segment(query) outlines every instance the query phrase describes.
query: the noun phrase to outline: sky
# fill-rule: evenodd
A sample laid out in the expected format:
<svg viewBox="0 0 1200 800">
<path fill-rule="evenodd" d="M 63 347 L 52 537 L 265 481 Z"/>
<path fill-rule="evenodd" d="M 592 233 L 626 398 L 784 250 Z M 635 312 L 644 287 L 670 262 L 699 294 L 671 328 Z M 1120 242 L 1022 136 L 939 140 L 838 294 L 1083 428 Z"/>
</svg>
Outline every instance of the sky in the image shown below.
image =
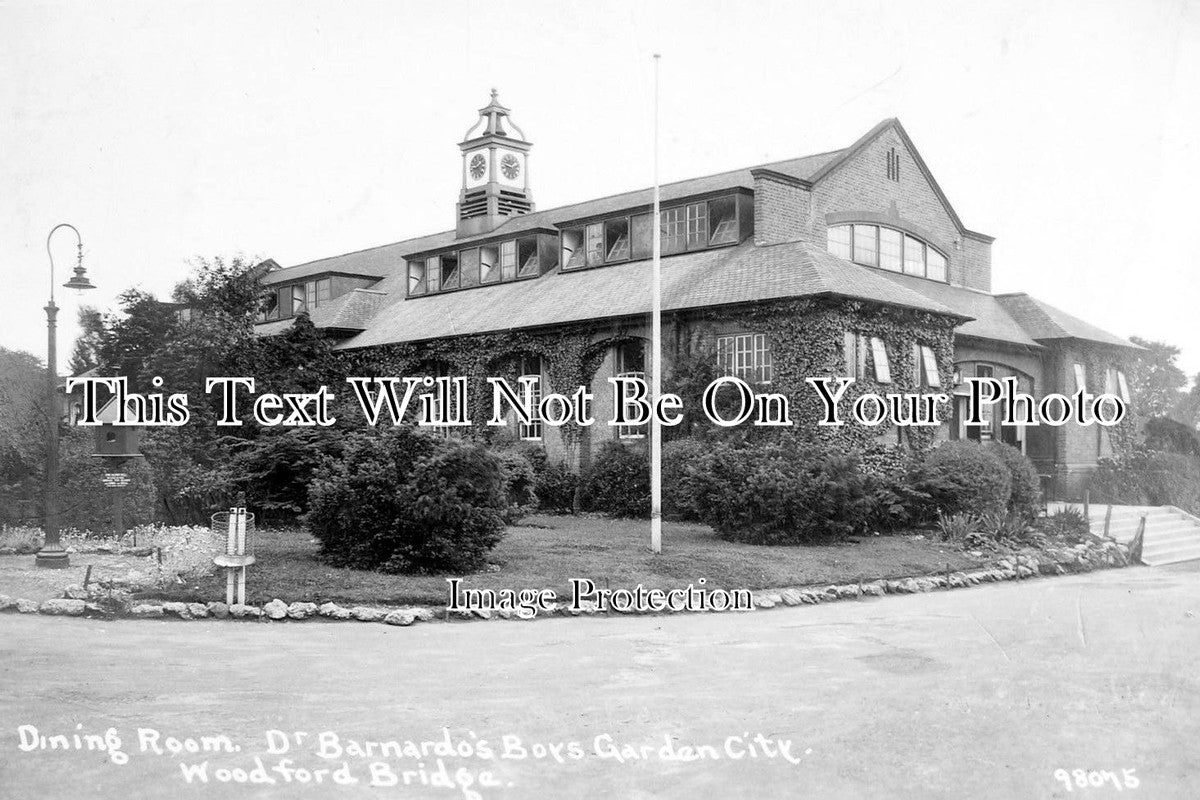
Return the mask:
<svg viewBox="0 0 1200 800">
<path fill-rule="evenodd" d="M 1024 1 L 947 3 L 858 0 L 831 2 L 435 2 L 0 2 L 0 345 L 44 355 L 49 269 L 45 237 L 59 221 L 74 224 L 83 236 L 86 268 L 98 289 L 79 297 L 60 289 L 60 353 L 69 354 L 80 302 L 112 310 L 121 291 L 134 286 L 166 296 L 195 256 L 271 257 L 285 266 L 451 228 L 460 182 L 459 142 L 494 88 L 533 144 L 529 175 L 539 209 L 649 186 L 652 174 L 653 56 L 661 52 L 661 177 L 666 182 L 848 146 L 882 118 L 899 117 L 966 226 L 993 236 L 994 291 L 1025 291 L 1117 334 L 1167 341 L 1182 348 L 1181 367 L 1200 373 L 1200 259 L 1196 239 L 1200 161 L 1200 1 Z M 69 277 L 75 250 L 69 231 L 59 231 L 53 244 L 57 284 Z"/>
</svg>

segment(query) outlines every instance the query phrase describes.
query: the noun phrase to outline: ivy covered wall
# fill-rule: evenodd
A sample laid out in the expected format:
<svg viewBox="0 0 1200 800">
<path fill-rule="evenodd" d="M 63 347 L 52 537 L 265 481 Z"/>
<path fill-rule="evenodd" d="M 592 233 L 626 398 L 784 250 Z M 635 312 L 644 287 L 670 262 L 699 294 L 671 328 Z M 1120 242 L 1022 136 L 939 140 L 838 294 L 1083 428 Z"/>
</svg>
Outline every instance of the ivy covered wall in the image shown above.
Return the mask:
<svg viewBox="0 0 1200 800">
<path fill-rule="evenodd" d="M 930 346 L 936 355 L 942 388 L 923 391 L 946 391 L 951 384 L 954 357 L 953 330 L 957 318 L 855 301 L 823 298 L 779 301 L 664 315 L 664 391 L 676 391 L 685 396 L 685 411 L 699 425 L 710 426 L 698 404 L 681 391 L 671 369 L 674 364 L 703 359 L 715 360 L 715 337 L 730 333 L 764 333 L 770 342 L 774 372 L 773 383 L 760 389 L 789 396 L 796 435 L 831 438 L 847 450 L 863 450 L 883 440 L 897 441 L 895 431 L 886 424 L 869 429 L 851 421 L 839 428 L 817 426 L 823 408 L 816 391 L 805 378 L 845 375 L 843 337 L 847 330 L 884 340 L 888 350 L 892 384 L 879 384 L 870 379 L 856 382 L 844 395 L 844 410 L 863 392 L 922 392 L 915 384 L 914 344 Z M 515 380 L 522 355 L 541 356 L 548 390 L 569 393 L 580 385 L 589 385 L 598 400 L 610 392 L 606 374 L 597 372 L 603 363 L 611 373 L 609 354 L 618 342 L 649 336 L 643 319 L 570 325 L 543 331 L 521 330 L 345 351 L 341 355 L 347 375 L 394 376 L 426 374 L 432 364 L 440 364 L 450 375 L 469 376 L 472 429 L 465 434 L 487 440 L 517 435 L 513 428 L 488 427 L 492 394 L 485 380 L 489 375 Z M 607 423 L 607 411 L 590 430 L 571 425 L 544 428 L 543 441 L 549 455 L 576 464 L 586 463 L 591 450 L 615 435 Z M 904 437 L 907 444 L 918 451 L 933 445 L 937 435 L 935 429 L 910 428 Z"/>
</svg>

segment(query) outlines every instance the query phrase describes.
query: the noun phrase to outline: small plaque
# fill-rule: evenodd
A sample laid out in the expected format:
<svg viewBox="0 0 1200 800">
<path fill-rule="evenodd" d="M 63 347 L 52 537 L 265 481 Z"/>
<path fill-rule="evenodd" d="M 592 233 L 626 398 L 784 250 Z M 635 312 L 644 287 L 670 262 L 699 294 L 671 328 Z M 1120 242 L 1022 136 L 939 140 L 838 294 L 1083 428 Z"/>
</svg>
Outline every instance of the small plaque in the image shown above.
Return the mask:
<svg viewBox="0 0 1200 800">
<path fill-rule="evenodd" d="M 114 472 L 103 473 L 102 480 L 103 485 L 110 488 L 121 488 L 126 486 L 130 483 L 130 479 L 128 473 Z"/>
</svg>

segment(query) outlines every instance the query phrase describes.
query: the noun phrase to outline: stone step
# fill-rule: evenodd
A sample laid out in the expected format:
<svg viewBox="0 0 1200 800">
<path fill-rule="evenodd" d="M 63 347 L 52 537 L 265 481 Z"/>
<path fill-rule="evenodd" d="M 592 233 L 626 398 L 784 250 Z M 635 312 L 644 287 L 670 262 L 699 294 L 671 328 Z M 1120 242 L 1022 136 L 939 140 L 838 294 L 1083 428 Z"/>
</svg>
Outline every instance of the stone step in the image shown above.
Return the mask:
<svg viewBox="0 0 1200 800">
<path fill-rule="evenodd" d="M 1200 560 L 1200 538 L 1196 542 L 1150 551 L 1143 550 L 1142 562 L 1150 566 L 1156 566 L 1195 560 Z"/>
<path fill-rule="evenodd" d="M 1191 526 L 1193 527 L 1169 530 L 1147 530 L 1144 539 L 1144 545 L 1171 544 L 1189 541 L 1200 541 L 1200 526 Z"/>
</svg>

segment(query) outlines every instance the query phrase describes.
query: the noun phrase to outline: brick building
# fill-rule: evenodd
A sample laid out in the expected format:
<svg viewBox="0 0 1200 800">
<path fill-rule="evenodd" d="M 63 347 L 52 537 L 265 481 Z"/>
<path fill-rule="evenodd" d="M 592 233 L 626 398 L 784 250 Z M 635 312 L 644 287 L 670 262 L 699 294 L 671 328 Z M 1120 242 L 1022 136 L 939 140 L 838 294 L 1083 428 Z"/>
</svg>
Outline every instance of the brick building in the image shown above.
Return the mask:
<svg viewBox="0 0 1200 800">
<path fill-rule="evenodd" d="M 1016 377 L 1021 389 L 1039 398 L 1050 392 L 1072 395 L 1078 388 L 1129 396 L 1124 377 L 1137 346 L 1023 293 L 991 294 L 991 237 L 965 227 L 897 119 L 884 120 L 847 148 L 664 185 L 659 225 L 651 222 L 652 191 L 645 189 L 547 210 L 536 210 L 528 178 L 531 144 L 494 95 L 461 143 L 462 176 L 454 229 L 268 272 L 262 280 L 269 290 L 259 326 L 261 334 L 277 333 L 305 312 L 362 374 L 535 375 L 543 392 L 591 382 L 597 398 L 596 418 L 607 419 L 608 376 L 645 372 L 653 229 L 661 236 L 666 379 L 681 361 L 708 359 L 717 370 L 798 398 L 799 424 L 813 424 L 805 377 L 834 374 L 857 377 L 852 391 L 944 391 L 954 394 L 955 412 L 935 438 L 1001 440 L 1021 448 L 1067 494 L 1112 446 L 1109 431 L 1095 426 L 1017 427 L 998 425 L 996 415 L 975 427 L 962 420 L 962 380 L 971 376 Z M 637 440 L 643 430 L 600 426 L 570 433 L 536 423 L 513 427 L 509 435 L 542 443 L 550 456 L 582 461 L 605 440 Z M 846 447 L 906 446 L 906 435 L 897 429 L 845 430 Z"/>
</svg>

